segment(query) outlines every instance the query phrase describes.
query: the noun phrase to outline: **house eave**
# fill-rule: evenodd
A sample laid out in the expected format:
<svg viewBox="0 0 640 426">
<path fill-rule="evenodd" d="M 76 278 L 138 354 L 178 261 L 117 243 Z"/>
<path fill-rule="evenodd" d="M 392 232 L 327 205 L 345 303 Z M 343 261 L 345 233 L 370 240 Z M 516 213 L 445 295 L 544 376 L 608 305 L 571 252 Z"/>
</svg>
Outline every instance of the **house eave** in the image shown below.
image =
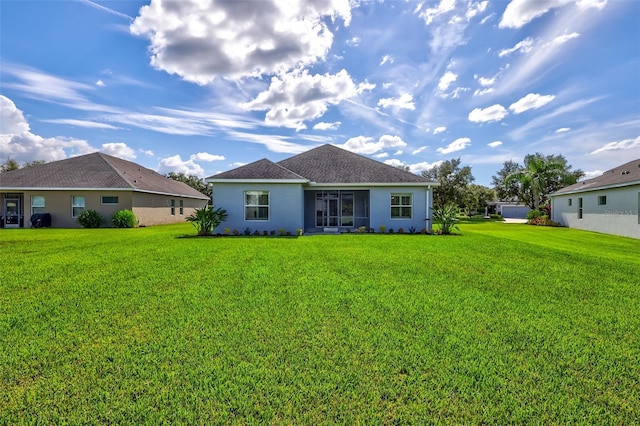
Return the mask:
<svg viewBox="0 0 640 426">
<path fill-rule="evenodd" d="M 305 179 L 204 179 L 208 183 L 250 183 L 255 184 L 259 183 L 276 184 L 307 184 L 309 181 Z"/>
<path fill-rule="evenodd" d="M 205 195 L 199 196 L 190 195 L 175 193 L 155 191 L 132 188 L 91 188 L 69 187 L 0 187 L 0 192 L 12 192 L 35 191 L 99 191 L 103 192 L 114 191 L 125 191 L 147 193 L 157 195 L 171 196 L 176 197 L 209 200 L 209 197 Z"/>
<path fill-rule="evenodd" d="M 628 187 L 636 185 L 640 185 L 640 180 L 635 181 L 614 184 L 592 187 L 578 188 L 570 191 L 562 192 L 556 192 L 549 195 L 551 197 L 569 195 L 578 193 L 582 193 L 602 190 L 619 188 Z"/>
<path fill-rule="evenodd" d="M 321 188 L 336 188 L 355 187 L 359 188 L 380 187 L 426 187 L 432 187 L 439 186 L 439 184 L 435 182 L 406 182 L 384 183 L 379 182 L 371 183 L 373 182 L 363 183 L 325 183 L 309 182 L 308 185 L 310 187 Z"/>
</svg>

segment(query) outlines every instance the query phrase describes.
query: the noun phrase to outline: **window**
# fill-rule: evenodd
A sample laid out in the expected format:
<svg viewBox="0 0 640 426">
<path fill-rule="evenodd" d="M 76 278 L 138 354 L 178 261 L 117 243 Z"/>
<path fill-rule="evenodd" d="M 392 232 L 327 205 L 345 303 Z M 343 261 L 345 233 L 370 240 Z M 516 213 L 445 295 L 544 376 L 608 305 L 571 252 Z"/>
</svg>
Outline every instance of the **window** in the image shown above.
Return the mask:
<svg viewBox="0 0 640 426">
<path fill-rule="evenodd" d="M 391 194 L 391 219 L 410 219 L 412 216 L 412 194 Z"/>
<path fill-rule="evenodd" d="M 606 205 L 607 203 L 607 197 L 605 196 L 598 196 L 598 205 Z"/>
<path fill-rule="evenodd" d="M 578 209 L 577 213 L 578 219 L 582 219 L 583 217 L 583 200 L 582 198 L 578 198 Z"/>
<path fill-rule="evenodd" d="M 104 205 L 116 205 L 119 203 L 119 199 L 118 196 L 102 196 L 101 199 L 101 203 Z"/>
<path fill-rule="evenodd" d="M 77 217 L 84 211 L 85 207 L 85 197 L 83 196 L 72 196 L 72 217 Z"/>
<path fill-rule="evenodd" d="M 245 191 L 245 220 L 262 220 L 264 221 L 269 220 L 269 191 Z"/>
<path fill-rule="evenodd" d="M 183 200 L 179 200 L 179 214 L 182 215 L 183 215 L 184 211 Z"/>
<path fill-rule="evenodd" d="M 44 213 L 45 211 L 45 197 L 43 196 L 31 196 L 31 214 L 40 213 Z"/>
<path fill-rule="evenodd" d="M 173 198 L 171 201 L 171 215 L 174 216 L 175 214 L 175 201 Z"/>
<path fill-rule="evenodd" d="M 572 206 L 572 200 L 570 197 L 568 200 L 568 206 Z"/>
</svg>

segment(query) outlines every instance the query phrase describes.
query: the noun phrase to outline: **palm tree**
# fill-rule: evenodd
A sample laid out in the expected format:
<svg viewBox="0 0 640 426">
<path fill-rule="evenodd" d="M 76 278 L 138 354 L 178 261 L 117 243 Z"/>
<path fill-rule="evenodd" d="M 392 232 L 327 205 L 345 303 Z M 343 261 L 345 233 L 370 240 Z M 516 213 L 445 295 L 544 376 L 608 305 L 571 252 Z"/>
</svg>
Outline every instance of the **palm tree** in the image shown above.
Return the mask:
<svg viewBox="0 0 640 426">
<path fill-rule="evenodd" d="M 524 162 L 524 167 L 508 175 L 505 180 L 507 185 L 515 181 L 519 182 L 521 186 L 521 194 L 525 195 L 529 194 L 530 199 L 522 200 L 528 204 L 533 210 L 538 210 L 541 204 L 546 200 L 548 184 L 550 180 L 563 180 L 566 170 L 566 166 L 552 157 L 544 157 L 540 152 L 534 155 L 526 155 Z"/>
</svg>

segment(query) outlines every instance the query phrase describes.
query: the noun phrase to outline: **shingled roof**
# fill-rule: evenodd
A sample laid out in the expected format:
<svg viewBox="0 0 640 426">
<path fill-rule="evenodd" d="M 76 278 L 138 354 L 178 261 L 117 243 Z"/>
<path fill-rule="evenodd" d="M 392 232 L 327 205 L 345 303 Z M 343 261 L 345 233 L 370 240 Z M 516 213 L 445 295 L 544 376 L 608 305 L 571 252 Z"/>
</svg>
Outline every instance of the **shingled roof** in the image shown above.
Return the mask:
<svg viewBox="0 0 640 426">
<path fill-rule="evenodd" d="M 206 178 L 211 182 L 222 180 L 245 179 L 265 180 L 284 179 L 304 179 L 314 184 L 437 184 L 420 176 L 348 151 L 330 144 L 326 144 L 276 163 L 265 159 L 225 172 Z"/>
<path fill-rule="evenodd" d="M 605 172 L 600 176 L 582 181 L 559 190 L 551 195 L 560 195 L 568 193 L 581 192 L 605 188 L 625 186 L 635 184 L 640 184 L 640 158 L 634 160 L 619 166 Z"/>
<path fill-rule="evenodd" d="M 45 189 L 49 190 L 62 189 L 96 189 L 129 190 L 158 193 L 191 198 L 208 199 L 206 195 L 183 183 L 165 177 L 154 171 L 141 166 L 135 163 L 97 152 L 89 154 L 20 169 L 0 174 L 0 189 L 9 190 Z"/>
</svg>

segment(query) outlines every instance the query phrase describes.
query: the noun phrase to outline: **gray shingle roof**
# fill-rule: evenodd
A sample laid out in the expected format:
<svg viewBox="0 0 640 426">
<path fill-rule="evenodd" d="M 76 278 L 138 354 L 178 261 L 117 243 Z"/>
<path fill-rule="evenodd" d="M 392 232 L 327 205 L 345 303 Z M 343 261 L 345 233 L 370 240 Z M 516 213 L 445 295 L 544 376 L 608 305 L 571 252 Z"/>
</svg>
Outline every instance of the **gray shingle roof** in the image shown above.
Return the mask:
<svg viewBox="0 0 640 426">
<path fill-rule="evenodd" d="M 634 160 L 619 166 L 605 172 L 600 176 L 579 182 L 556 191 L 553 195 L 560 195 L 565 193 L 580 192 L 592 190 L 605 187 L 630 185 L 635 183 L 640 184 L 640 158 Z"/>
<path fill-rule="evenodd" d="M 217 174 L 207 179 L 235 179 L 242 180 L 246 179 L 267 180 L 306 180 L 306 179 L 290 170 L 267 159 L 262 159 L 255 162 L 247 164 L 231 170 Z"/>
<path fill-rule="evenodd" d="M 90 154 L 84 155 L 7 172 L 0 174 L 0 189 L 7 188 L 17 189 L 24 188 L 63 189 L 120 189 L 153 192 L 192 198 L 209 199 L 205 195 L 185 184 L 165 177 L 154 171 L 141 166 L 135 163 L 97 152 Z"/>
<path fill-rule="evenodd" d="M 427 179 L 414 174 L 351 152 L 333 145 L 326 144 L 276 163 L 265 159 L 225 172 L 212 176 L 207 180 L 228 179 L 305 179 L 313 183 L 322 184 L 399 184 L 403 183 L 436 184 Z"/>
</svg>

